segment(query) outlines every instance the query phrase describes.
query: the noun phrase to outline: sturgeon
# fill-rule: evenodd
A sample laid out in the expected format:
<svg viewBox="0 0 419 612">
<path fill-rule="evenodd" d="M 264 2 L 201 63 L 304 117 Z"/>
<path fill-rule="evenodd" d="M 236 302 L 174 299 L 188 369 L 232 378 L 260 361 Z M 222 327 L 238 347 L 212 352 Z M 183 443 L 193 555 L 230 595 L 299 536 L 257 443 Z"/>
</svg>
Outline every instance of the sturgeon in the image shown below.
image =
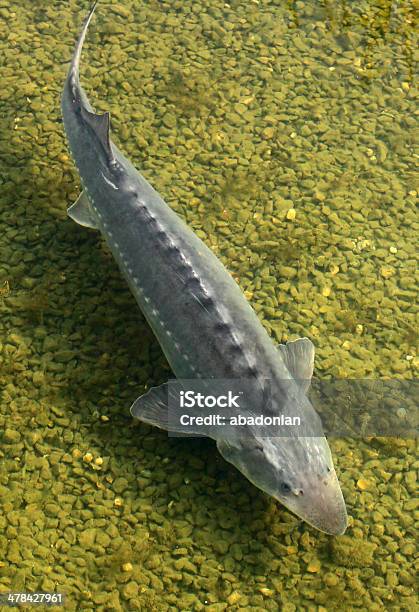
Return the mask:
<svg viewBox="0 0 419 612">
<path fill-rule="evenodd" d="M 87 30 L 96 6 L 95 2 L 90 11 L 77 41 L 62 94 L 62 116 L 69 147 L 80 176 L 83 189 L 79 198 L 68 210 L 68 215 L 80 225 L 100 231 L 157 339 L 177 379 L 246 380 L 256 392 L 264 392 L 264 381 L 269 381 L 270 397 L 270 414 L 300 415 L 305 421 L 304 435 L 268 436 L 254 423 L 234 433 L 219 427 L 181 425 L 181 420 L 168 420 L 168 383 L 151 389 L 135 401 L 130 414 L 143 422 L 179 433 L 206 435 L 214 439 L 221 455 L 240 470 L 253 484 L 280 502 L 299 517 L 319 530 L 332 535 L 343 534 L 347 526 L 346 508 L 326 438 L 318 430 L 319 418 L 307 397 L 307 390 L 313 372 L 314 346 L 308 338 L 276 346 L 233 278 L 215 255 L 165 202 L 110 139 L 110 113 L 96 114 L 79 82 L 80 57 Z M 196 410 L 196 415 L 208 416 L 208 407 L 201 405 Z M 226 412 L 233 414 L 238 411 L 233 402 Z"/>
</svg>

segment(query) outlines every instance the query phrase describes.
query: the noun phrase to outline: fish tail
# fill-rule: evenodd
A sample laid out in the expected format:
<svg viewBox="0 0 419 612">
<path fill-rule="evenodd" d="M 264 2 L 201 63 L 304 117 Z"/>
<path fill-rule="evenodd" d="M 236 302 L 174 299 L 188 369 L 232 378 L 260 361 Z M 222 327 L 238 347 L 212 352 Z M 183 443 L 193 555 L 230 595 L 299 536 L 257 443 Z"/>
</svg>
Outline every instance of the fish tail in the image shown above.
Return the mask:
<svg viewBox="0 0 419 612">
<path fill-rule="evenodd" d="M 86 18 L 82 29 L 78 39 L 76 45 L 71 62 L 69 72 L 69 79 L 74 85 L 78 85 L 79 79 L 79 70 L 80 58 L 85 37 L 91 20 L 95 11 L 98 1 L 99 0 L 95 0 Z"/>
</svg>

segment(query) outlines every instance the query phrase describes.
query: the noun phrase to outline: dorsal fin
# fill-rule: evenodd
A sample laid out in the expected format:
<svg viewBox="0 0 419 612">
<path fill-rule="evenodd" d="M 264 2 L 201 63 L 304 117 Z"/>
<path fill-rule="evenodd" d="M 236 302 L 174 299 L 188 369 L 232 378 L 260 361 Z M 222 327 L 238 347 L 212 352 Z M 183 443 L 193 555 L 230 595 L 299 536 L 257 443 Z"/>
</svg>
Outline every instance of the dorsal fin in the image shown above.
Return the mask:
<svg viewBox="0 0 419 612">
<path fill-rule="evenodd" d="M 106 112 L 103 114 L 97 114 L 88 110 L 82 106 L 81 109 L 81 114 L 84 120 L 93 130 L 99 139 L 105 151 L 109 157 L 113 157 L 110 140 L 110 113 Z"/>
<path fill-rule="evenodd" d="M 284 360 L 286 366 L 290 373 L 304 391 L 307 392 L 310 386 L 311 380 L 313 375 L 315 351 L 313 343 L 309 339 L 304 337 L 287 343 L 286 345 L 280 344 L 278 348 Z"/>
</svg>

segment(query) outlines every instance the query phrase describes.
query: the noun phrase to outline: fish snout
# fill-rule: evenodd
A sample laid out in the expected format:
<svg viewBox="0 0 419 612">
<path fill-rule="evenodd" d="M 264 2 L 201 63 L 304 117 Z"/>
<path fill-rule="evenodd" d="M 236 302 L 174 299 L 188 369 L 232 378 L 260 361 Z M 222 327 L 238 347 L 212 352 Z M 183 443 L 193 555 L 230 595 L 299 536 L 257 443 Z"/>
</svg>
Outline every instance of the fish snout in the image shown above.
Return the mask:
<svg viewBox="0 0 419 612">
<path fill-rule="evenodd" d="M 322 477 L 306 477 L 299 487 L 292 488 L 286 498 L 282 496 L 277 498 L 299 517 L 317 529 L 330 535 L 340 535 L 344 533 L 348 524 L 348 520 L 345 501 L 335 472 L 333 468 L 327 475 Z"/>
<path fill-rule="evenodd" d="M 307 514 L 305 520 L 310 524 L 321 531 L 331 535 L 340 535 L 344 533 L 348 525 L 348 519 L 346 507 L 342 492 L 334 468 L 326 477 L 321 479 L 317 486 L 312 489 L 307 497 L 304 503 Z"/>
</svg>

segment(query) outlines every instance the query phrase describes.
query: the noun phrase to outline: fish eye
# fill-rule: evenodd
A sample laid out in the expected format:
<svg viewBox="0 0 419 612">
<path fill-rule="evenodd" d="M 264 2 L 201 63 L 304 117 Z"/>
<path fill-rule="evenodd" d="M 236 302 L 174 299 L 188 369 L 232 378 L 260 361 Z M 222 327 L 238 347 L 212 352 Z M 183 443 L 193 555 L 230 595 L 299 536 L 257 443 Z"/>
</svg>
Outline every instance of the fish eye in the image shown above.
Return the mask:
<svg viewBox="0 0 419 612">
<path fill-rule="evenodd" d="M 291 489 L 291 487 L 288 483 L 284 482 L 281 482 L 280 485 L 280 492 L 284 494 L 286 494 L 290 493 Z"/>
</svg>

